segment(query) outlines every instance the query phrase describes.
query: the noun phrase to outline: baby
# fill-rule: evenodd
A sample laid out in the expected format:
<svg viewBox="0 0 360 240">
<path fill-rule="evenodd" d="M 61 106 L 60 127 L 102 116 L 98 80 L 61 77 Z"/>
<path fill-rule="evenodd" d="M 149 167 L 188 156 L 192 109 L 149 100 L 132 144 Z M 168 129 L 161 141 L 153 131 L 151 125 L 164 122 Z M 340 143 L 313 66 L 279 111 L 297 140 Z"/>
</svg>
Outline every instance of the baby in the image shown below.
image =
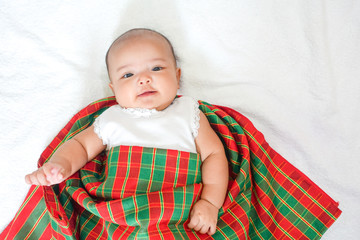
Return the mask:
<svg viewBox="0 0 360 240">
<path fill-rule="evenodd" d="M 60 183 L 69 177 L 104 150 L 121 145 L 154 147 L 199 153 L 202 161 L 202 178 L 203 188 L 200 199 L 192 207 L 188 227 L 202 233 L 215 234 L 218 212 L 225 199 L 228 182 L 228 166 L 227 161 L 222 143 L 211 127 L 206 117 L 198 108 L 197 102 L 188 97 L 176 98 L 181 74 L 181 69 L 177 67 L 176 59 L 172 45 L 166 37 L 152 30 L 146 29 L 132 29 L 115 40 L 109 49 L 106 58 L 107 68 L 110 80 L 110 87 L 114 94 L 118 104 L 109 108 L 97 118 L 94 124 L 81 132 L 63 144 L 41 168 L 26 176 L 26 183 L 40 185 L 51 185 Z"/>
</svg>

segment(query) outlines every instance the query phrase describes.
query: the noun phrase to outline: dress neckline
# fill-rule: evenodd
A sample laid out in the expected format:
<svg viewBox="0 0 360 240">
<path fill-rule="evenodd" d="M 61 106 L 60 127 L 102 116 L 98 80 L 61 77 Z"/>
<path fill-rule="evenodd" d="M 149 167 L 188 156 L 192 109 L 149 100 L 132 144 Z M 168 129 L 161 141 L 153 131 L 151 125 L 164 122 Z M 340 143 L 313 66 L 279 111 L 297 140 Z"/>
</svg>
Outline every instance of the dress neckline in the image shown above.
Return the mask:
<svg viewBox="0 0 360 240">
<path fill-rule="evenodd" d="M 150 118 L 157 117 L 162 115 L 176 102 L 178 98 L 175 98 L 170 105 L 166 108 L 160 111 L 156 110 L 157 109 L 138 108 L 128 108 L 117 105 L 121 111 L 135 118 Z"/>
<path fill-rule="evenodd" d="M 155 109 L 137 108 L 124 108 L 119 105 L 119 107 L 121 110 L 121 111 L 134 117 L 137 118 L 143 117 L 146 118 L 154 117 L 160 114 L 162 112 Z"/>
</svg>

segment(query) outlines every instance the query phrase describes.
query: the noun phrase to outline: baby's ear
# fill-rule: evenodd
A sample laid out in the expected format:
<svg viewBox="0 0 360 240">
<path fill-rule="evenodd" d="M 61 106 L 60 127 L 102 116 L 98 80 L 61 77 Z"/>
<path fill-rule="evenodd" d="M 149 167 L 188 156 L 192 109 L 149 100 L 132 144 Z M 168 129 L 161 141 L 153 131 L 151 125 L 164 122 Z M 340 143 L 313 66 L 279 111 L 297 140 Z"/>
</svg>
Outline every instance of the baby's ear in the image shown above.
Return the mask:
<svg viewBox="0 0 360 240">
<path fill-rule="evenodd" d="M 178 84 L 178 88 L 180 88 L 180 84 L 181 74 L 181 68 L 177 68 L 176 71 L 176 76 Z"/>
<path fill-rule="evenodd" d="M 110 81 L 109 86 L 110 88 L 113 93 L 114 93 L 113 85 Z"/>
</svg>

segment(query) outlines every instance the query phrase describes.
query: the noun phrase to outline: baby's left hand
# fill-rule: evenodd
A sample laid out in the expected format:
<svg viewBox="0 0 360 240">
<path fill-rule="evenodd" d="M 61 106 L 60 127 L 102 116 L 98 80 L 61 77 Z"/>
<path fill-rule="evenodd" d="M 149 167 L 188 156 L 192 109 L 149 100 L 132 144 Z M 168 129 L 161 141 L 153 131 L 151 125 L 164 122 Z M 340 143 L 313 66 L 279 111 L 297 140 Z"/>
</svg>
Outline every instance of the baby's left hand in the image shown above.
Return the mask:
<svg viewBox="0 0 360 240">
<path fill-rule="evenodd" d="M 192 209 L 190 213 L 190 221 L 188 225 L 189 228 L 199 232 L 203 234 L 208 233 L 206 234 L 212 235 L 215 233 L 216 229 L 218 215 L 218 211 L 219 211 L 216 207 L 206 200 L 200 199 L 200 200 L 196 202 Z"/>
</svg>

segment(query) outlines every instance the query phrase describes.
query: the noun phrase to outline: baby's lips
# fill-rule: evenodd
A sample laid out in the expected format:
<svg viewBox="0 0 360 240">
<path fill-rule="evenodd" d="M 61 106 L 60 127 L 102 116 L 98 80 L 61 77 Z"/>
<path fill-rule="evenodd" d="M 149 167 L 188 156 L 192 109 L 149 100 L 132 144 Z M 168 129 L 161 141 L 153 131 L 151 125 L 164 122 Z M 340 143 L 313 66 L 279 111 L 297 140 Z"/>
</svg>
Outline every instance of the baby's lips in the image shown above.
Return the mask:
<svg viewBox="0 0 360 240">
<path fill-rule="evenodd" d="M 156 93 L 156 90 L 155 90 L 151 88 L 147 87 L 148 88 L 143 88 L 138 95 L 139 96 L 144 96 L 144 95 Z"/>
</svg>

